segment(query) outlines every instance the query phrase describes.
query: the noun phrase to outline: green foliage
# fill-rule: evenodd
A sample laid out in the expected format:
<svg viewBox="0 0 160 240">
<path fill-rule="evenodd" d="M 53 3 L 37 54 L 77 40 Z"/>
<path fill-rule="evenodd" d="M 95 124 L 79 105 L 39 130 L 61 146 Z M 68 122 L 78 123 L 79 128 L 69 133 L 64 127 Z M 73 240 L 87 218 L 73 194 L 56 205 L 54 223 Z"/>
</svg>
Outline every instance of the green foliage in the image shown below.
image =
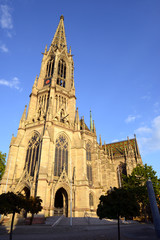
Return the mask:
<svg viewBox="0 0 160 240">
<path fill-rule="evenodd" d="M 42 210 L 42 208 L 41 204 L 42 200 L 38 197 L 30 197 L 29 199 L 24 196 L 21 194 L 20 193 L 16 194 L 12 192 L 8 192 L 6 193 L 2 193 L 0 196 L 0 214 L 4 214 L 5 215 L 9 214 L 13 214 L 12 217 L 10 233 L 10 240 L 12 240 L 12 232 L 14 219 L 15 213 L 20 213 L 22 209 L 26 210 L 28 212 L 32 213 L 31 224 L 32 222 L 34 213 L 37 213 Z"/>
<path fill-rule="evenodd" d="M 5 215 L 13 213 L 20 213 L 20 211 L 24 208 L 25 204 L 25 200 L 23 195 L 21 194 L 16 194 L 12 192 L 8 192 L 6 193 L 2 193 L 0 196 L 0 214 L 4 214 Z"/>
<path fill-rule="evenodd" d="M 119 216 L 128 218 L 129 217 L 133 217 L 139 215 L 139 205 L 136 200 L 136 196 L 132 190 L 133 189 L 129 189 L 119 188 L 120 189 L 115 188 L 111 191 L 108 191 L 108 194 L 104 196 L 103 194 L 100 198 L 100 203 L 98 206 L 97 211 L 97 215 L 98 215 L 100 219 L 107 218 L 114 219 L 118 219 L 118 240 L 120 240 L 120 231 Z"/>
<path fill-rule="evenodd" d="M 38 212 L 42 210 L 42 208 L 41 204 L 42 200 L 38 196 L 34 198 L 35 197 L 30 196 L 27 200 L 26 206 L 25 207 L 26 211 L 31 213 L 32 214 L 37 214 Z"/>
<path fill-rule="evenodd" d="M 98 205 L 97 214 L 98 215 L 100 219 L 105 218 L 115 219 L 119 218 L 119 216 L 128 218 L 129 217 L 137 216 L 139 213 L 139 206 L 136 200 L 136 197 L 133 191 L 128 189 L 128 190 L 122 188 L 116 189 L 118 188 L 114 188 L 113 191 L 109 191 L 107 195 L 102 195 L 100 198 L 100 204 Z"/>
<path fill-rule="evenodd" d="M 143 165 L 145 166 L 139 165 L 133 169 L 131 175 L 127 176 L 123 175 L 123 182 L 122 184 L 124 189 L 132 189 L 136 195 L 136 198 L 141 208 L 141 217 L 145 216 L 145 220 L 147 220 L 147 218 L 151 219 L 151 214 L 149 200 L 148 196 L 147 187 L 146 183 L 149 178 L 151 179 L 153 186 L 156 198 L 157 198 L 158 205 L 160 206 L 160 198 L 159 200 L 160 192 L 160 180 L 157 178 L 156 173 L 153 169 L 152 166 L 147 166 L 147 164 Z"/>
<path fill-rule="evenodd" d="M 31 213 L 32 215 L 31 219 L 30 220 L 30 226 L 32 223 L 34 214 L 37 214 L 40 210 L 41 212 L 42 208 L 41 204 L 42 200 L 38 196 L 34 198 L 34 197 L 31 196 L 27 199 L 25 209 L 26 211 Z"/>
<path fill-rule="evenodd" d="M 12 240 L 12 235 L 13 225 L 14 221 L 15 213 L 20 213 L 21 210 L 25 207 L 26 201 L 26 200 L 22 194 L 16 194 L 12 192 L 8 192 L 6 193 L 2 193 L 0 196 L 0 214 L 4 214 L 5 215 L 9 214 L 13 214 L 12 217 L 10 232 L 10 240 Z"/>
<path fill-rule="evenodd" d="M 3 154 L 0 150 L 0 181 L 2 178 L 2 176 L 5 170 L 5 163 L 6 157 L 6 153 Z"/>
</svg>

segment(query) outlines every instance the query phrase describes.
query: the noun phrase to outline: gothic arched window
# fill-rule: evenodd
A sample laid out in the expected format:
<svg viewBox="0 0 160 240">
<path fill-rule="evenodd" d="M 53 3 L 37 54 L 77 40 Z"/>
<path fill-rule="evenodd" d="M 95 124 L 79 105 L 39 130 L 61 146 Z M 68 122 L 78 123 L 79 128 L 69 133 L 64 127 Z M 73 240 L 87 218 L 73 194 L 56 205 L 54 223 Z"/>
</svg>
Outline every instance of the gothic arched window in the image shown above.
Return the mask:
<svg viewBox="0 0 160 240">
<path fill-rule="evenodd" d="M 91 164 L 88 164 L 87 162 L 87 175 L 89 183 L 90 184 L 92 184 L 92 168 Z"/>
<path fill-rule="evenodd" d="M 68 143 L 66 137 L 64 135 L 60 135 L 56 140 L 55 153 L 55 157 L 54 172 L 54 176 L 60 176 L 61 172 L 62 172 L 64 167 L 65 167 L 66 173 L 68 173 Z"/>
<path fill-rule="evenodd" d="M 64 60 L 62 59 L 60 59 L 58 65 L 58 71 L 57 84 L 60 85 L 60 86 L 65 88 L 65 84 L 66 74 L 66 64 Z"/>
<path fill-rule="evenodd" d="M 92 172 L 91 157 L 91 145 L 92 144 L 88 143 L 86 145 L 86 155 L 87 169 L 87 176 L 90 186 L 92 183 Z"/>
<path fill-rule="evenodd" d="M 39 153 L 40 139 L 38 134 L 36 133 L 34 133 L 34 134 L 30 140 L 28 144 L 28 146 L 26 155 L 25 168 L 29 174 L 30 176 L 34 176 L 34 172 L 35 172 L 36 165 L 38 162 Z"/>
<path fill-rule="evenodd" d="M 91 147 L 89 143 L 87 143 L 86 146 L 86 159 L 87 161 L 91 161 Z"/>
<path fill-rule="evenodd" d="M 56 59 L 52 58 L 48 61 L 47 65 L 46 76 L 47 77 L 53 77 L 54 69 L 54 64 L 55 60 Z"/>
<path fill-rule="evenodd" d="M 94 206 L 93 195 L 91 192 L 89 195 L 89 206 L 92 207 Z"/>
</svg>

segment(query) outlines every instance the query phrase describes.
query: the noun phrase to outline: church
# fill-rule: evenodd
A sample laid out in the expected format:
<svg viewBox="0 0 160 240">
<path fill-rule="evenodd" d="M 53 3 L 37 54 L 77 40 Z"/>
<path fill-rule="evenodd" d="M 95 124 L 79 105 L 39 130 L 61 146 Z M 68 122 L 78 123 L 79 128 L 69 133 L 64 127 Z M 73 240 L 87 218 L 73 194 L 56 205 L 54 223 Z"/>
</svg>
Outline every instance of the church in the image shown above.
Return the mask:
<svg viewBox="0 0 160 240">
<path fill-rule="evenodd" d="M 135 135 L 133 139 L 128 138 L 124 141 L 107 144 L 102 144 L 101 137 L 98 144 L 95 125 L 90 112 L 90 126 L 87 126 L 83 118 L 80 119 L 78 109 L 76 106 L 76 100 L 74 80 L 74 63 L 71 49 L 67 50 L 67 45 L 64 24 L 64 17 L 61 15 L 59 24 L 49 49 L 46 47 L 43 56 L 39 76 L 36 76 L 30 96 L 30 100 L 28 110 L 26 105 L 20 120 L 17 135 L 12 137 L 10 145 L 6 170 L 3 176 L 0 187 L 0 193 L 8 191 L 20 192 L 28 196 L 41 196 L 43 209 L 40 214 L 47 216 L 61 215 L 77 217 L 84 217 L 85 214 L 96 214 L 97 206 L 99 202 L 99 197 L 107 192 L 110 187 L 121 187 L 121 179 L 122 173 L 129 175 L 137 164 L 143 164 Z"/>
</svg>

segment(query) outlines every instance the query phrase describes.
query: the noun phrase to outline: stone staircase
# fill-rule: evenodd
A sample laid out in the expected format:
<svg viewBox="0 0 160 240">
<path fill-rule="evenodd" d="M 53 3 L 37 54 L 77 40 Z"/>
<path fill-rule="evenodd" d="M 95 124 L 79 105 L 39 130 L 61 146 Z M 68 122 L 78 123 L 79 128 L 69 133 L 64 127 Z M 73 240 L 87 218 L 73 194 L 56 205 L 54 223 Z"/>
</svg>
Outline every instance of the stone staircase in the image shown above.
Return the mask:
<svg viewBox="0 0 160 240">
<path fill-rule="evenodd" d="M 64 215 L 59 216 L 47 217 L 45 223 L 46 225 L 55 226 L 59 224 L 59 222 L 63 219 L 61 218 L 65 218 Z"/>
<path fill-rule="evenodd" d="M 80 226 L 95 225 L 103 225 L 114 224 L 118 221 L 114 220 L 106 219 L 100 220 L 100 219 L 96 217 L 92 217 L 86 216 L 88 217 L 73 217 L 72 220 L 72 225 L 76 226 Z M 47 225 L 51 225 L 52 227 L 57 226 L 70 226 L 71 222 L 71 219 L 62 215 L 63 216 L 55 216 L 46 218 L 45 224 Z"/>
</svg>

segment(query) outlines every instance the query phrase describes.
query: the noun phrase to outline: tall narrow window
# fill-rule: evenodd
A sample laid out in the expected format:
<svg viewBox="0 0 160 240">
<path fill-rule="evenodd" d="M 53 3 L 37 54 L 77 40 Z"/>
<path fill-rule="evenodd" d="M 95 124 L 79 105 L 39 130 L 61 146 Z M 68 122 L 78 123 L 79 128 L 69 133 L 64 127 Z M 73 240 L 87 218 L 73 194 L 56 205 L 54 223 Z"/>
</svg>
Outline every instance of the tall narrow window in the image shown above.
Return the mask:
<svg viewBox="0 0 160 240">
<path fill-rule="evenodd" d="M 56 59 L 52 58 L 48 61 L 47 65 L 46 76 L 46 77 L 51 78 L 49 77 L 53 77 L 54 69 L 54 64 L 55 60 Z"/>
<path fill-rule="evenodd" d="M 60 61 L 59 59 L 58 67 L 58 71 L 57 84 L 60 85 L 60 86 L 65 88 L 66 74 L 66 64 L 64 60 L 62 58 Z"/>
<path fill-rule="evenodd" d="M 92 207 L 94 206 L 93 195 L 91 192 L 89 195 L 89 206 Z"/>
<path fill-rule="evenodd" d="M 91 157 L 91 147 L 90 143 L 87 143 L 86 146 L 86 156 L 87 170 L 87 176 L 89 184 L 90 186 L 92 183 L 92 172 Z"/>
<path fill-rule="evenodd" d="M 92 166 L 91 165 L 87 163 L 87 175 L 89 183 L 90 184 L 92 184 Z"/>
<path fill-rule="evenodd" d="M 91 161 L 91 147 L 89 143 L 87 143 L 86 146 L 86 159 L 87 161 Z"/>
<path fill-rule="evenodd" d="M 54 175 L 56 176 L 60 176 L 61 172 L 62 173 L 64 166 L 66 171 L 68 174 L 68 143 L 64 135 L 60 135 L 56 140 L 55 152 L 55 156 L 54 171 Z"/>
<path fill-rule="evenodd" d="M 29 174 L 29 175 L 33 177 L 34 175 L 36 166 L 38 162 L 39 152 L 40 139 L 38 134 L 36 133 L 34 133 L 34 134 L 30 140 L 28 144 L 28 149 L 27 149 L 25 165 L 24 169 L 26 169 Z"/>
</svg>

